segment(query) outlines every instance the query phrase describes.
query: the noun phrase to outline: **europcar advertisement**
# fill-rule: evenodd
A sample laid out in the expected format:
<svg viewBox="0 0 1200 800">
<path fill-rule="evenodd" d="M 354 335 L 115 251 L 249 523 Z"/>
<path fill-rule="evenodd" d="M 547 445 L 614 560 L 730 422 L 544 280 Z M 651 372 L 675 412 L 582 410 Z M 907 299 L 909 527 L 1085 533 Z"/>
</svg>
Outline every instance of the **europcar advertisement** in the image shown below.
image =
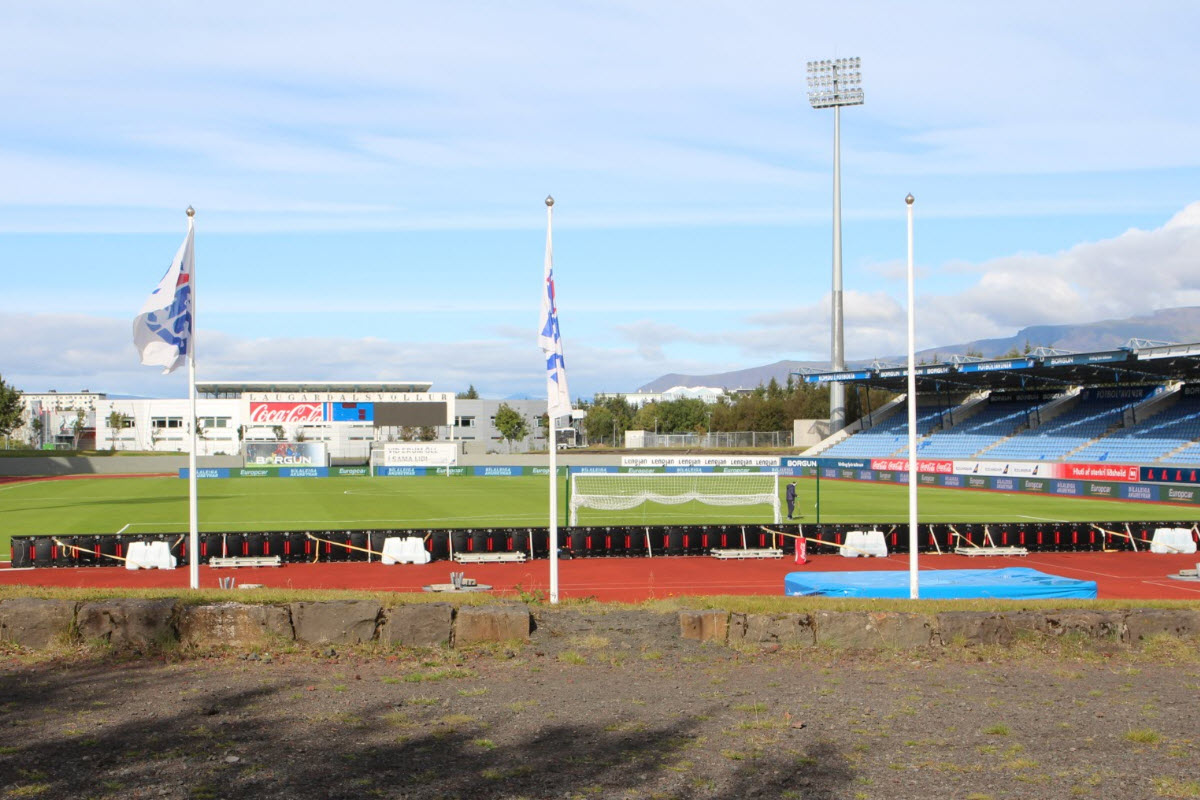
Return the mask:
<svg viewBox="0 0 1200 800">
<path fill-rule="evenodd" d="M 247 467 L 271 468 L 290 467 L 322 467 L 327 466 L 326 444 L 322 442 L 244 442 L 244 462 Z"/>
</svg>

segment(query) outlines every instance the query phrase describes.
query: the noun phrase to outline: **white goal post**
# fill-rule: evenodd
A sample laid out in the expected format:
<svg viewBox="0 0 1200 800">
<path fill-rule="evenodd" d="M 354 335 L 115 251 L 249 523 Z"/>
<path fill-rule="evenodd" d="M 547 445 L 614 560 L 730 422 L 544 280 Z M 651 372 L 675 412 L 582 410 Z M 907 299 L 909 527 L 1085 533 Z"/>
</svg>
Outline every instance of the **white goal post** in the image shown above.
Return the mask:
<svg viewBox="0 0 1200 800">
<path fill-rule="evenodd" d="M 778 473 L 590 473 L 578 472 L 571 475 L 569 510 L 569 525 L 576 525 L 580 508 L 614 511 L 628 510 L 645 503 L 675 505 L 695 501 L 703 504 L 717 506 L 767 505 L 771 508 L 773 520 L 777 525 L 781 520 Z"/>
</svg>

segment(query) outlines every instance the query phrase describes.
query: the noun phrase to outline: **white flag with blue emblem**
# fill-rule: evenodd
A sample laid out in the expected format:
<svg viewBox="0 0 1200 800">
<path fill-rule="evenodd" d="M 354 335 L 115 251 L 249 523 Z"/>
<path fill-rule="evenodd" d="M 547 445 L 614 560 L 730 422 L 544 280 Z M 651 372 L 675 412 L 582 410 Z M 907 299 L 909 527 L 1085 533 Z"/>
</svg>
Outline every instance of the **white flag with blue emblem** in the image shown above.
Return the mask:
<svg viewBox="0 0 1200 800">
<path fill-rule="evenodd" d="M 192 278 L 194 263 L 193 240 L 194 231 L 190 217 L 185 239 L 166 273 L 144 304 L 133 324 L 133 340 L 143 365 L 162 366 L 166 374 L 185 364 L 192 346 L 193 292 Z"/>
<path fill-rule="evenodd" d="M 550 227 L 548 225 L 544 270 L 544 286 L 541 307 L 541 314 L 539 334 L 539 344 L 546 358 L 548 407 L 548 414 L 554 420 L 570 414 L 571 406 L 567 384 L 561 337 L 558 323 L 553 272 L 552 240 Z"/>
</svg>

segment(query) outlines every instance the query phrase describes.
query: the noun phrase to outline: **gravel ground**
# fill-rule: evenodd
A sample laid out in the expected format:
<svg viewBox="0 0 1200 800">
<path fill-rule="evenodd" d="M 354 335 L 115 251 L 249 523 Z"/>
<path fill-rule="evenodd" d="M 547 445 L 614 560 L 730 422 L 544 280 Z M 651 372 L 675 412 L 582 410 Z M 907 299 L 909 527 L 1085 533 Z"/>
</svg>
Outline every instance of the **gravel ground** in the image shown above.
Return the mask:
<svg viewBox="0 0 1200 800">
<path fill-rule="evenodd" d="M 531 643 L 474 650 L 385 653 L 364 649 L 297 649 L 291 652 L 125 657 L 65 654 L 51 661 L 0 650 L 0 797 L 83 798 L 678 798 L 1105 798 L 1200 797 L 1200 658 L 1193 643 L 1159 644 L 1154 651 L 1102 650 L 1067 641 L 1051 649 L 975 650 L 935 653 L 849 654 L 818 650 L 741 651 L 680 640 L 672 615 L 542 612 Z"/>
</svg>

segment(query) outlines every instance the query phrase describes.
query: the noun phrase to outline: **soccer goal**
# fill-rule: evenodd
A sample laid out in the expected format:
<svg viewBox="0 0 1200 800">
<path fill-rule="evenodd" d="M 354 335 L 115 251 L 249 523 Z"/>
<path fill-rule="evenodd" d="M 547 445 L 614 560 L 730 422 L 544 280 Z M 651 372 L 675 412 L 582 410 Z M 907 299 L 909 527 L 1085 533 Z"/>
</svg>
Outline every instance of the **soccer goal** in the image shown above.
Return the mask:
<svg viewBox="0 0 1200 800">
<path fill-rule="evenodd" d="M 748 508 L 740 521 L 750 521 L 748 515 L 779 523 L 781 518 L 777 473 L 573 473 L 571 477 L 569 508 L 569 523 L 577 526 L 580 509 L 592 509 L 612 512 L 626 511 L 645 504 L 676 506 L 690 503 L 726 507 L 759 507 L 754 513 Z"/>
</svg>

